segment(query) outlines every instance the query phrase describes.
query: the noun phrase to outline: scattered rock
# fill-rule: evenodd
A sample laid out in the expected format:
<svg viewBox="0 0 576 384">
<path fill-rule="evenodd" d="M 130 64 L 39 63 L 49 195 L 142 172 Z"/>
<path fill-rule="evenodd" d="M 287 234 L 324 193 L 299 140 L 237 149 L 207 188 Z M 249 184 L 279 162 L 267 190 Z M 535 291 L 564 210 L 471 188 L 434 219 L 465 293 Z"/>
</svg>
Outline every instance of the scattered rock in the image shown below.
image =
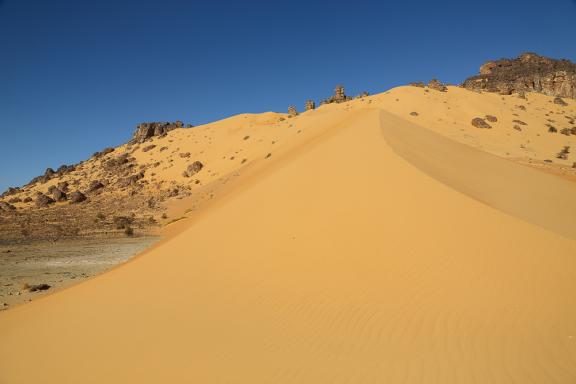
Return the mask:
<svg viewBox="0 0 576 384">
<path fill-rule="evenodd" d="M 123 188 L 137 183 L 140 179 L 144 178 L 144 172 L 140 172 L 136 174 L 135 174 L 119 179 L 117 183 L 119 187 Z"/>
<path fill-rule="evenodd" d="M 568 159 L 568 156 L 570 152 L 570 146 L 564 146 L 562 150 L 558 153 L 556 157 L 559 159 L 566 160 Z"/>
<path fill-rule="evenodd" d="M 568 104 L 560 97 L 555 97 L 554 101 L 553 102 L 558 105 L 563 106 L 567 106 Z"/>
<path fill-rule="evenodd" d="M 34 292 L 47 290 L 51 288 L 52 287 L 48 284 L 44 283 L 40 284 L 32 285 L 26 285 L 26 290 L 29 292 Z"/>
<path fill-rule="evenodd" d="M 195 162 L 188 166 L 186 170 L 183 174 L 186 177 L 190 177 L 194 175 L 200 171 L 203 167 L 204 165 L 199 161 L 195 161 Z"/>
<path fill-rule="evenodd" d="M 56 187 L 52 193 L 53 198 L 57 201 L 65 201 L 67 200 L 67 196 L 64 192 L 57 188 Z"/>
<path fill-rule="evenodd" d="M 104 188 L 104 184 L 98 180 L 95 180 L 91 181 L 88 187 L 87 192 L 88 193 L 94 192 L 102 188 Z"/>
<path fill-rule="evenodd" d="M 418 116 L 419 115 L 418 112 L 410 112 L 410 115 L 413 116 Z"/>
<path fill-rule="evenodd" d="M 115 148 L 109 147 L 99 152 L 95 152 L 93 155 L 93 157 L 97 159 L 102 157 L 112 152 L 114 152 Z"/>
<path fill-rule="evenodd" d="M 72 203 L 79 203 L 84 201 L 87 199 L 85 195 L 81 192 L 79 191 L 75 191 L 70 194 L 69 199 Z"/>
<path fill-rule="evenodd" d="M 184 153 L 179 153 L 180 158 L 189 158 L 191 154 L 189 153 L 191 152 L 186 152 Z"/>
<path fill-rule="evenodd" d="M 145 146 L 142 150 L 142 152 L 147 152 L 155 148 L 157 146 L 153 144 L 151 145 Z"/>
<path fill-rule="evenodd" d="M 492 122 L 496 122 L 498 121 L 497 117 L 496 117 L 492 115 L 486 115 L 485 118 L 487 121 Z"/>
<path fill-rule="evenodd" d="M 12 204 L 2 201 L 0 201 L 0 211 L 5 211 L 7 212 L 16 210 L 16 206 L 15 208 Z"/>
<path fill-rule="evenodd" d="M 40 192 L 37 196 L 36 201 L 36 206 L 39 207 L 46 207 L 50 205 L 51 204 L 55 203 L 55 200 L 41 193 Z"/>
<path fill-rule="evenodd" d="M 445 85 L 438 80 L 437 79 L 433 79 L 428 83 L 428 87 L 431 89 L 438 90 L 436 91 L 446 92 L 448 89 Z"/>
<path fill-rule="evenodd" d="M 471 123 L 474 127 L 484 129 L 488 129 L 493 128 L 482 118 L 474 118 L 471 122 Z"/>
<path fill-rule="evenodd" d="M 518 124 L 521 125 L 526 125 L 528 124 L 520 120 L 513 120 L 513 122 Z"/>
<path fill-rule="evenodd" d="M 513 128 L 514 129 L 518 131 L 522 131 L 522 128 L 518 125 L 514 125 Z"/>
</svg>

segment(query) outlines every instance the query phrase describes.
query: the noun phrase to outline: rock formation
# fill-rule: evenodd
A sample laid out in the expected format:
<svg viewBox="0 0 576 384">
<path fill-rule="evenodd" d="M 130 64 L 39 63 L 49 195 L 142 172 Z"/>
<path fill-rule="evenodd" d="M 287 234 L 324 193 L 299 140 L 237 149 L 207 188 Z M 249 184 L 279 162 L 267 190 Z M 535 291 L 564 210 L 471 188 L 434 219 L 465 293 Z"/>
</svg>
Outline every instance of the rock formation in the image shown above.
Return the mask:
<svg viewBox="0 0 576 384">
<path fill-rule="evenodd" d="M 447 90 L 447 88 L 443 83 L 436 79 L 432 79 L 428 84 L 428 87 L 431 89 L 438 90 L 436 91 L 446 92 Z"/>
<path fill-rule="evenodd" d="M 298 113 L 295 106 L 289 106 L 288 111 L 288 113 L 290 117 L 297 116 L 298 114 Z"/>
<path fill-rule="evenodd" d="M 139 124 L 133 136 L 132 143 L 142 143 L 148 139 L 152 137 L 165 135 L 170 131 L 175 129 L 184 127 L 182 121 L 177 121 L 172 123 L 168 122 L 147 122 Z M 187 123 L 187 127 L 191 127 L 191 125 Z"/>
<path fill-rule="evenodd" d="M 307 100 L 305 106 L 305 111 L 314 110 L 316 106 L 314 101 L 312 100 Z"/>
<path fill-rule="evenodd" d="M 551 96 L 571 98 L 576 98 L 576 64 L 566 60 L 557 60 L 545 57 L 532 53 L 525 53 L 514 59 L 504 59 L 487 62 L 480 67 L 480 74 L 466 79 L 462 86 L 471 90 L 497 92 L 502 94 L 523 93 L 527 91 L 541 93 Z"/>
<path fill-rule="evenodd" d="M 322 100 L 321 104 L 339 103 L 348 101 L 353 99 L 351 97 L 346 95 L 344 87 L 341 85 L 337 85 L 335 89 L 335 92 L 333 96 L 332 96 L 328 99 Z"/>
</svg>

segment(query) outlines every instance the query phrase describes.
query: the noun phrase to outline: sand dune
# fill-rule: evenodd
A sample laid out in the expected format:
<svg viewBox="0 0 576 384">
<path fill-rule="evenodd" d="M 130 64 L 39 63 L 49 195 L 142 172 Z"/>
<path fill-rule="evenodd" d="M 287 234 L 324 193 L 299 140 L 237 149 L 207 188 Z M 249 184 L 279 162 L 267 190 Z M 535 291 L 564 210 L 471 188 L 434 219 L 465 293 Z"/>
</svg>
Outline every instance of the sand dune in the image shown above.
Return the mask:
<svg viewBox="0 0 576 384">
<path fill-rule="evenodd" d="M 575 201 L 567 196 L 576 192 L 576 185 L 448 140 L 404 118 L 386 102 L 387 94 L 366 100 L 326 107 L 293 119 L 294 128 L 308 124 L 310 131 L 270 157 L 268 165 L 239 180 L 235 189 L 210 205 L 196 220 L 182 223 L 179 233 L 157 245 L 133 261 L 79 285 L 0 314 L 0 383 L 162 383 L 572 383 L 576 381 L 576 308 L 572 294 L 576 288 L 576 243 L 573 239 Z M 496 194 L 491 184 L 497 179 L 506 185 Z"/>
</svg>

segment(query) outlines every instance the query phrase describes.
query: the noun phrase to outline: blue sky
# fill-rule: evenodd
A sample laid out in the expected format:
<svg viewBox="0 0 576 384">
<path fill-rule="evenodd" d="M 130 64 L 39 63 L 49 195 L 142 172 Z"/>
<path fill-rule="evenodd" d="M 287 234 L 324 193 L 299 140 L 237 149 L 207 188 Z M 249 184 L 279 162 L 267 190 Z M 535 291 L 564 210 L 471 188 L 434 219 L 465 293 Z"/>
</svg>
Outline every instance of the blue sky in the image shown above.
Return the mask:
<svg viewBox="0 0 576 384">
<path fill-rule="evenodd" d="M 480 64 L 487 59 L 516 56 L 524 50 L 576 61 L 576 0 L 534 1 L 411 1 L 395 2 L 373 1 L 242 1 L 0 0 L 0 190 L 24 183 L 46 169 L 87 159 L 94 151 L 126 142 L 139 122 L 180 120 L 197 125 L 242 112 L 286 111 L 288 105 L 295 104 L 301 109 L 307 98 L 319 99 L 330 95 L 336 83 L 343 83 L 351 95 L 366 90 L 375 93 L 409 82 L 437 77 L 445 82 L 458 83 L 468 76 L 476 73 Z"/>
</svg>

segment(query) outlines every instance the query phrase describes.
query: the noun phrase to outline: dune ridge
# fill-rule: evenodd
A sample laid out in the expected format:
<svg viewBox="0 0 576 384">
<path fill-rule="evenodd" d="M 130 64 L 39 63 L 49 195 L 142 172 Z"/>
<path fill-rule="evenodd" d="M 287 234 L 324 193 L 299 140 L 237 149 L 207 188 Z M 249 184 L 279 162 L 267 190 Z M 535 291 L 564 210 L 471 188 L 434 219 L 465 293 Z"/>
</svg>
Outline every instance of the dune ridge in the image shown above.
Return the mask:
<svg viewBox="0 0 576 384">
<path fill-rule="evenodd" d="M 515 383 L 538 382 L 572 383 L 576 378 L 576 311 L 571 293 L 576 287 L 576 242 L 535 214 L 529 222 L 519 219 L 510 197 L 497 202 L 484 197 L 493 175 L 481 174 L 471 186 L 462 174 L 478 153 L 434 135 L 421 136 L 420 127 L 379 102 L 381 95 L 366 101 L 327 106 L 293 120 L 294 130 L 316 118 L 308 136 L 286 147 L 252 178 L 240 179 L 232 193 L 208 206 L 196 220 L 177 222 L 178 232 L 129 263 L 79 285 L 0 314 L 0 382 L 95 383 L 156 382 L 253 383 Z M 529 190 L 539 191 L 540 171 L 524 172 L 495 156 L 493 167 L 512 174 Z M 575 219 L 568 215 L 558 220 L 573 227 Z M 463 162 L 446 165 L 457 155 Z M 568 194 L 573 184 L 561 184 Z M 313 131 L 318 122 L 324 128 Z M 439 157 L 437 148 L 447 151 Z"/>
</svg>

